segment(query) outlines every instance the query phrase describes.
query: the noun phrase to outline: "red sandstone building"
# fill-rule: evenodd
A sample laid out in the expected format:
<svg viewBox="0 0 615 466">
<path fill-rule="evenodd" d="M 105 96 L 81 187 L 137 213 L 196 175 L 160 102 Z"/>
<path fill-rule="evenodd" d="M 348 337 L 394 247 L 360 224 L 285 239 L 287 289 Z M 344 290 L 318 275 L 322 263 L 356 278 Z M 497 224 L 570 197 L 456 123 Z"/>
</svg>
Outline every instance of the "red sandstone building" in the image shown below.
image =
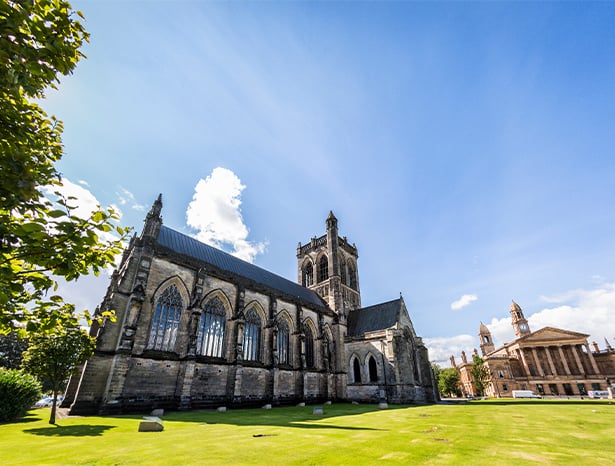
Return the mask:
<svg viewBox="0 0 615 466">
<path fill-rule="evenodd" d="M 546 327 L 534 332 L 531 331 L 522 310 L 517 303 L 513 302 L 510 308 L 512 323 L 517 339 L 496 349 L 489 330 L 482 322 L 479 329 L 480 347 L 483 360 L 489 371 L 491 379 L 486 388 L 485 395 L 492 397 L 512 397 L 512 390 L 531 390 L 543 396 L 587 396 L 589 391 L 605 390 L 615 383 L 615 351 L 606 341 L 606 349 L 601 351 L 595 342 L 589 347 L 587 334 L 550 327 Z M 472 362 L 462 351 L 461 364 L 457 365 L 453 356 L 450 363 L 459 371 L 461 388 L 464 395 L 477 395 L 471 373 Z"/>
</svg>

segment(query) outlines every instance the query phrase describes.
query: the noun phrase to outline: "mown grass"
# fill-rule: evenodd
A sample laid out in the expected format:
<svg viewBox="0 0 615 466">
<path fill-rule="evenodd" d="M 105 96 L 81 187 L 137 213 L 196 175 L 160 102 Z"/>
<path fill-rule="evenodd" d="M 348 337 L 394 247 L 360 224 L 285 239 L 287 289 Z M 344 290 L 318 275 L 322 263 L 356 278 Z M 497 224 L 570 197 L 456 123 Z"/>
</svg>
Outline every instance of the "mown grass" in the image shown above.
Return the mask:
<svg viewBox="0 0 615 466">
<path fill-rule="evenodd" d="M 156 433 L 136 432 L 141 416 L 75 417 L 60 419 L 57 426 L 48 425 L 48 408 L 33 410 L 22 422 L 0 425 L 0 463 L 5 464 L 137 464 L 142 465 L 233 464 L 371 464 L 382 462 L 397 464 L 464 465 L 574 464 L 615 465 L 615 405 L 608 401 L 570 400 L 487 400 L 459 404 L 395 407 L 379 411 L 375 405 L 336 404 L 326 407 L 324 416 L 312 415 L 312 407 L 233 410 L 222 413 L 210 410 L 168 414 L 164 416 L 164 431 Z"/>
</svg>

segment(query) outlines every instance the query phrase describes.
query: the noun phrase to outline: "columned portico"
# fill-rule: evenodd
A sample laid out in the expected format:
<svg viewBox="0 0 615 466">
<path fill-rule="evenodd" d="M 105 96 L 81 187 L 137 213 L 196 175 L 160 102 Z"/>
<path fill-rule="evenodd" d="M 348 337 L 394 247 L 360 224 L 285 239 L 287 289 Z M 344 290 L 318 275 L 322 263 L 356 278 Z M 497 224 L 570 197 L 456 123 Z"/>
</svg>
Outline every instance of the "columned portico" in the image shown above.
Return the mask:
<svg viewBox="0 0 615 466">
<path fill-rule="evenodd" d="M 526 376 L 529 377 L 531 376 L 531 373 L 525 357 L 524 353 L 522 349 L 516 349 L 517 353 L 522 363 Z"/>
<path fill-rule="evenodd" d="M 599 374 L 600 372 L 594 357 L 591 350 L 589 346 L 590 345 L 586 343 L 584 346 L 586 348 L 587 354 L 591 364 L 593 371 L 594 369 L 594 374 Z"/>
<path fill-rule="evenodd" d="M 549 346 L 545 346 L 545 354 L 546 352 L 548 362 L 551 370 L 551 374 L 555 376 L 558 375 L 557 371 L 552 358 Z"/>
<path fill-rule="evenodd" d="M 565 356 L 563 350 L 562 345 L 557 345 L 558 350 L 560 358 L 566 373 L 566 375 L 571 375 L 571 372 L 569 367 Z"/>
<path fill-rule="evenodd" d="M 584 374 L 584 369 L 579 356 L 578 351 L 577 345 L 571 345 L 571 350 L 573 354 L 573 356 L 578 368 L 578 374 Z"/>
<path fill-rule="evenodd" d="M 538 375 L 540 375 L 544 376 L 545 374 L 544 369 L 543 369 L 539 358 L 537 353 L 537 349 L 536 348 L 532 348 L 532 354 L 534 358 L 536 366 L 538 373 Z"/>
</svg>

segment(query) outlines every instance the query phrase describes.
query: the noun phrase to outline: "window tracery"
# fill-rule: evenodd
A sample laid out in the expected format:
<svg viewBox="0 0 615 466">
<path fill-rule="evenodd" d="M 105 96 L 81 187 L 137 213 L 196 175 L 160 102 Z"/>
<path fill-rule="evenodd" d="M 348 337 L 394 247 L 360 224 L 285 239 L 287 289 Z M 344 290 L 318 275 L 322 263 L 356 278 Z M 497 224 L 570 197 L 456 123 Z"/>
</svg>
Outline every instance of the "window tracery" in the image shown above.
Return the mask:
<svg viewBox="0 0 615 466">
<path fill-rule="evenodd" d="M 289 364 L 290 358 L 289 350 L 290 336 L 289 328 L 287 323 L 285 319 L 283 319 L 278 322 L 277 344 L 277 348 L 278 360 L 279 364 Z"/>
<path fill-rule="evenodd" d="M 163 291 L 157 300 L 154 316 L 149 338 L 148 348 L 163 351 L 173 351 L 175 344 L 183 305 L 181 297 L 176 285 L 171 285 Z"/>
<path fill-rule="evenodd" d="M 245 326 L 243 344 L 244 360 L 253 361 L 258 361 L 260 356 L 261 322 L 259 315 L 254 308 L 250 308 L 246 314 Z"/>
<path fill-rule="evenodd" d="M 197 353 L 205 356 L 222 357 L 226 315 L 223 303 L 218 297 L 214 297 L 205 304 L 200 318 L 197 335 Z"/>
</svg>

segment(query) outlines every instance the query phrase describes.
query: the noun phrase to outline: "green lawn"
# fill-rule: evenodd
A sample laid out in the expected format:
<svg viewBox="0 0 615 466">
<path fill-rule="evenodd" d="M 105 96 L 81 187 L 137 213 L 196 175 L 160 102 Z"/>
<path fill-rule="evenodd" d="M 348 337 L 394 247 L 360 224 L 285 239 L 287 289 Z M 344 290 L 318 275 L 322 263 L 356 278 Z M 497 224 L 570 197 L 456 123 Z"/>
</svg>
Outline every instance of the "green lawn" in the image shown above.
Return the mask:
<svg viewBox="0 0 615 466">
<path fill-rule="evenodd" d="M 0 425 L 0 460 L 1 464 L 141 464 L 145 465 L 228 464 L 372 464 L 378 462 L 405 464 L 453 464 L 457 465 L 536 464 L 615 465 L 615 405 L 608 401 L 572 400 L 488 400 L 451 405 L 403 406 L 380 410 L 374 405 L 335 404 L 326 407 L 324 416 L 313 416 L 311 407 L 235 410 L 222 413 L 207 410 L 184 413 L 169 413 L 164 416 L 164 431 L 156 433 L 137 433 L 140 416 L 74 417 L 59 419 L 57 427 L 48 424 L 49 408 L 34 410 L 22 422 Z"/>
</svg>

